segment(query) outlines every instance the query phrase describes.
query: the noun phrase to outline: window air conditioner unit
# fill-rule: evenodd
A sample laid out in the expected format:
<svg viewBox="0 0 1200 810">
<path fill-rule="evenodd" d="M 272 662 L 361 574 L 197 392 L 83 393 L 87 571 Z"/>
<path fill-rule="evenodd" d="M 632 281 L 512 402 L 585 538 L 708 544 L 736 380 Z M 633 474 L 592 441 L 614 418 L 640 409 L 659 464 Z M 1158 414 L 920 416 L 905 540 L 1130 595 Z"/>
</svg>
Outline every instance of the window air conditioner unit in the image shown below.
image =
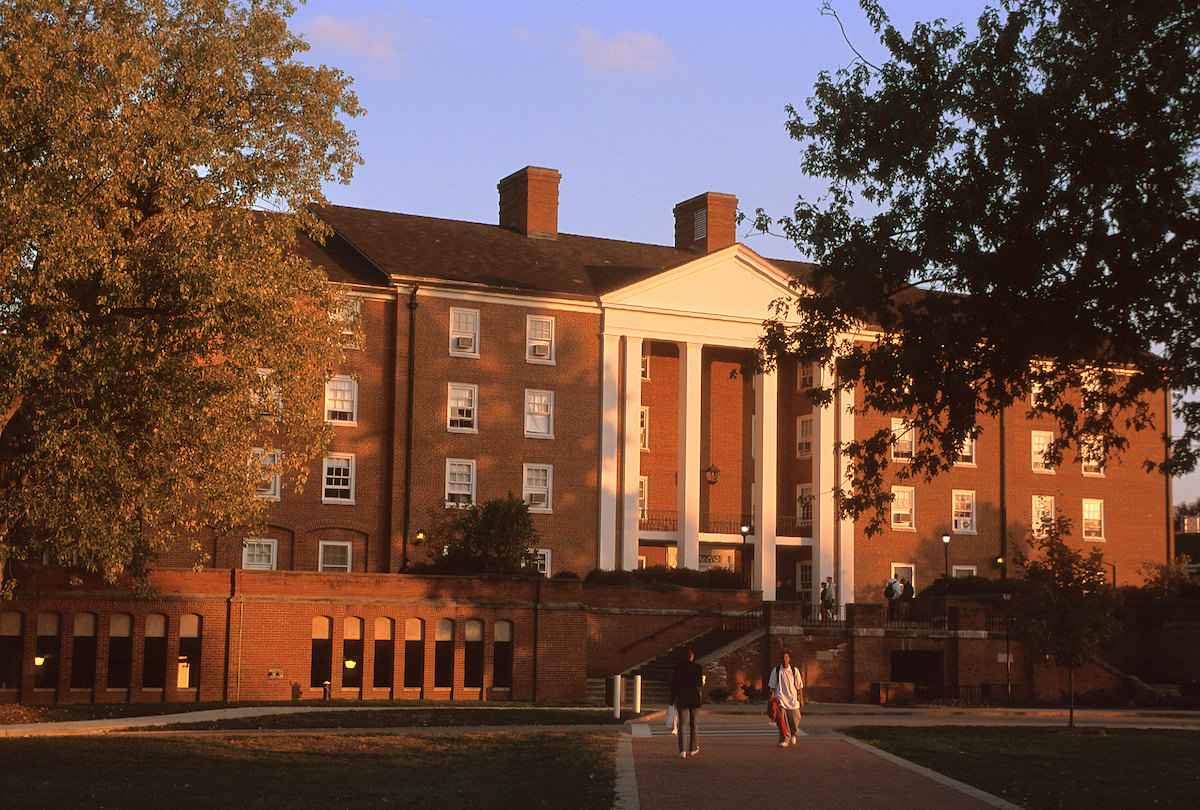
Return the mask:
<svg viewBox="0 0 1200 810">
<path fill-rule="evenodd" d="M 530 506 L 535 507 L 545 507 L 547 503 L 547 494 L 543 492 L 530 493 Z"/>
<path fill-rule="evenodd" d="M 458 351 L 474 351 L 474 338 L 469 336 L 455 337 L 455 349 Z"/>
<path fill-rule="evenodd" d="M 534 357 L 545 358 L 549 356 L 549 346 L 546 344 L 533 344 L 530 348 L 530 355 Z"/>
<path fill-rule="evenodd" d="M 956 521 L 958 529 L 964 531 L 971 531 L 971 521 L 968 519 L 961 519 L 963 520 Z"/>
</svg>

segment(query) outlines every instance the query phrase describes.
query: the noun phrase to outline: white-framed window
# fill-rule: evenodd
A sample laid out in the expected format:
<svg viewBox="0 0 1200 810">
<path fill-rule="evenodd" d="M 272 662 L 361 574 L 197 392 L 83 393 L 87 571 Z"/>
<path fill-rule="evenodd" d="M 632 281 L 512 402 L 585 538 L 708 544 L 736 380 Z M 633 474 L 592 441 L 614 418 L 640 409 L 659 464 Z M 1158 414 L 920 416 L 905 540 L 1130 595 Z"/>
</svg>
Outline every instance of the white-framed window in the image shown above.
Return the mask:
<svg viewBox="0 0 1200 810">
<path fill-rule="evenodd" d="M 643 451 L 649 451 L 649 406 L 641 406 L 639 410 L 639 448 Z"/>
<path fill-rule="evenodd" d="M 243 550 L 243 557 L 242 568 L 248 570 L 276 570 L 277 540 L 265 538 L 246 538 L 242 540 Z"/>
<path fill-rule="evenodd" d="M 648 476 L 640 476 L 638 484 L 638 502 L 639 520 L 645 520 L 648 518 Z"/>
<path fill-rule="evenodd" d="M 525 436 L 532 438 L 553 438 L 553 414 L 554 392 L 543 390 L 525 389 Z"/>
<path fill-rule="evenodd" d="M 953 528 L 954 533 L 977 533 L 976 514 L 976 491 L 954 490 L 952 494 Z"/>
<path fill-rule="evenodd" d="M 813 518 L 813 490 L 812 486 L 806 486 L 802 485 L 797 487 L 798 511 L 798 522 L 803 523 L 811 523 Z"/>
<path fill-rule="evenodd" d="M 255 463 L 260 466 L 261 476 L 256 488 L 256 494 L 258 498 L 270 501 L 279 501 L 281 494 L 281 477 L 278 471 L 281 458 L 280 452 L 275 450 L 268 452 L 262 448 L 253 448 L 252 455 Z"/>
<path fill-rule="evenodd" d="M 914 429 L 901 418 L 891 418 L 891 431 L 893 438 L 891 454 L 892 460 L 906 462 L 914 457 Z"/>
<path fill-rule="evenodd" d="M 1055 469 L 1047 457 L 1048 448 L 1053 441 L 1053 433 L 1048 431 L 1031 431 L 1031 469 L 1035 472 L 1053 473 Z"/>
<path fill-rule="evenodd" d="M 355 379 L 347 375 L 337 375 L 327 381 L 325 389 L 325 421 L 337 425 L 353 426 L 357 425 L 357 411 L 358 385 Z"/>
<path fill-rule="evenodd" d="M 813 416 L 799 416 L 797 419 L 797 458 L 803 458 L 812 456 Z"/>
<path fill-rule="evenodd" d="M 536 558 L 534 566 L 539 574 L 548 578 L 551 576 L 552 570 L 551 566 L 552 560 L 552 553 L 551 549 L 540 548 L 531 550 L 535 553 Z"/>
<path fill-rule="evenodd" d="M 893 499 L 891 505 L 891 524 L 893 529 L 915 529 L 914 512 L 914 489 L 910 487 L 892 487 Z"/>
<path fill-rule="evenodd" d="M 644 341 L 642 345 L 641 363 L 641 367 L 640 371 L 642 380 L 650 380 L 650 375 L 651 363 L 650 356 L 650 341 Z"/>
<path fill-rule="evenodd" d="M 352 543 L 347 541 L 320 541 L 319 546 L 319 571 L 326 572 L 339 572 L 350 573 L 352 569 Z"/>
<path fill-rule="evenodd" d="M 1041 495 L 1033 495 L 1031 506 L 1031 531 L 1035 537 L 1044 537 L 1055 518 L 1055 496 Z"/>
<path fill-rule="evenodd" d="M 1104 501 L 1099 499 L 1083 499 L 1083 539 L 1091 541 L 1101 541 L 1105 539 L 1105 532 Z"/>
<path fill-rule="evenodd" d="M 330 315 L 331 320 L 338 326 L 341 337 L 342 349 L 359 350 L 363 347 L 355 334 L 355 328 L 361 319 L 362 297 L 349 295 L 341 297 L 337 307 Z"/>
<path fill-rule="evenodd" d="M 911 563 L 891 563 L 891 567 L 892 577 L 898 580 L 906 580 L 913 586 L 914 590 L 917 588 L 915 577 L 915 565 Z"/>
<path fill-rule="evenodd" d="M 527 362 L 534 363 L 555 364 L 555 318 L 550 316 L 540 316 L 528 315 L 527 321 L 526 356 Z"/>
<path fill-rule="evenodd" d="M 976 439 L 971 437 L 966 437 L 958 448 L 957 455 L 954 464 L 961 466 L 976 466 L 976 454 L 977 450 L 976 443 Z"/>
<path fill-rule="evenodd" d="M 355 499 L 355 454 L 332 454 L 324 459 L 323 468 L 323 488 L 322 503 L 328 503 L 353 504 Z"/>
<path fill-rule="evenodd" d="M 453 383 L 448 383 L 447 418 L 447 430 L 451 432 L 478 433 L 477 409 L 478 397 L 478 386 L 473 384 Z"/>
<path fill-rule="evenodd" d="M 951 576 L 955 578 L 963 578 L 972 577 L 977 575 L 977 566 L 973 565 L 951 565 Z"/>
<path fill-rule="evenodd" d="M 449 316 L 450 320 L 449 333 L 449 355 L 459 357 L 476 358 L 480 356 L 479 350 L 480 336 L 480 311 L 475 309 L 451 308 Z"/>
<path fill-rule="evenodd" d="M 1035 410 L 1049 404 L 1044 396 L 1044 384 L 1035 382 L 1030 384 L 1030 406 Z"/>
<path fill-rule="evenodd" d="M 1104 460 L 1105 453 L 1103 441 L 1098 437 L 1088 437 L 1080 441 L 1080 451 L 1083 476 L 1101 477 L 1105 475 Z"/>
<path fill-rule="evenodd" d="M 472 459 L 447 459 L 446 466 L 446 476 L 445 499 L 447 506 L 460 506 L 475 503 L 476 481 L 476 461 Z"/>
<path fill-rule="evenodd" d="M 553 502 L 553 466 L 543 464 L 524 464 L 523 469 L 524 478 L 523 491 L 523 499 L 529 505 L 529 512 L 548 513 L 552 512 Z"/>
<path fill-rule="evenodd" d="M 282 409 L 282 393 L 280 387 L 272 379 L 275 370 L 267 368 L 257 368 L 256 371 L 258 379 L 257 384 L 250 392 L 251 403 L 259 417 L 276 418 Z"/>
<path fill-rule="evenodd" d="M 814 365 L 805 363 L 800 366 L 798 377 L 798 392 L 804 392 L 814 387 L 815 376 L 814 371 Z"/>
</svg>

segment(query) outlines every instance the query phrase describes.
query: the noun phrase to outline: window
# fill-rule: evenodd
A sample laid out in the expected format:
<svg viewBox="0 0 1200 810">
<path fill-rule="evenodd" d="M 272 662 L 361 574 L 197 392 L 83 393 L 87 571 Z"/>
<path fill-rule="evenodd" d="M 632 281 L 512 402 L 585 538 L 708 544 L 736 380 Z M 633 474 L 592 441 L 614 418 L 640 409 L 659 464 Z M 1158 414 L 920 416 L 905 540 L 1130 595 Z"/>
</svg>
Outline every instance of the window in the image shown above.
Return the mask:
<svg viewBox="0 0 1200 810">
<path fill-rule="evenodd" d="M 639 448 L 644 451 L 649 451 L 648 436 L 649 408 L 645 406 L 641 406 L 639 412 Z"/>
<path fill-rule="evenodd" d="M 23 650 L 24 614 L 17 611 L 0 611 L 0 689 L 16 689 L 20 687 L 22 678 Z"/>
<path fill-rule="evenodd" d="M 812 456 L 812 446 L 813 418 L 810 416 L 802 416 L 797 418 L 797 458 L 802 458 Z"/>
<path fill-rule="evenodd" d="M 115 613 L 110 615 L 110 624 L 107 681 L 106 685 L 108 689 L 126 689 L 130 688 L 132 665 L 132 615 L 127 613 Z"/>
<path fill-rule="evenodd" d="M 165 689 L 167 664 L 167 616 L 163 614 L 153 613 L 146 616 L 144 632 L 142 687 L 148 689 Z"/>
<path fill-rule="evenodd" d="M 351 572 L 352 548 L 352 543 L 343 541 L 320 541 L 319 546 L 319 571 L 326 572 L 340 572 L 347 573 Z"/>
<path fill-rule="evenodd" d="M 951 568 L 951 576 L 955 578 L 965 578 L 972 577 L 977 575 L 977 566 L 971 565 L 953 565 Z"/>
<path fill-rule="evenodd" d="M 324 482 L 322 503 L 331 503 L 353 504 L 355 496 L 354 478 L 355 458 L 354 454 L 338 454 L 324 458 Z"/>
<path fill-rule="evenodd" d="M 1083 499 L 1083 534 L 1084 540 L 1101 541 L 1105 539 L 1104 516 L 1104 501 L 1095 499 Z"/>
<path fill-rule="evenodd" d="M 891 524 L 894 529 L 914 529 L 914 490 L 910 487 L 892 487 L 893 498 L 891 506 Z"/>
<path fill-rule="evenodd" d="M 649 341 L 644 341 L 642 346 L 641 363 L 641 379 L 646 380 L 650 380 L 650 367 L 651 363 L 650 356 L 650 345 Z"/>
<path fill-rule="evenodd" d="M 357 296 L 344 296 L 339 302 L 338 306 L 330 315 L 331 320 L 338 326 L 341 337 L 341 344 L 343 348 L 357 350 L 362 348 L 361 343 L 356 334 L 357 327 L 361 320 L 362 297 Z"/>
<path fill-rule="evenodd" d="M 554 393 L 550 391 L 526 389 L 525 394 L 525 436 L 533 438 L 553 438 L 553 413 Z"/>
<path fill-rule="evenodd" d="M 34 689 L 51 689 L 58 687 L 61 644 L 61 630 L 62 616 L 56 612 L 41 612 L 37 619 L 37 633 L 34 663 Z"/>
<path fill-rule="evenodd" d="M 527 362 L 534 363 L 553 364 L 555 360 L 555 318 L 546 316 L 527 316 L 527 338 L 526 342 Z"/>
<path fill-rule="evenodd" d="M 257 415 L 268 419 L 277 417 L 282 407 L 282 396 L 280 388 L 271 378 L 274 373 L 273 369 L 257 368 L 257 382 L 251 390 L 250 395 L 251 402 Z"/>
<path fill-rule="evenodd" d="M 1086 476 L 1095 476 L 1099 477 L 1104 475 L 1104 466 L 1105 448 L 1102 440 L 1098 437 L 1088 437 L 1081 440 L 1080 445 L 1080 451 L 1082 462 L 1082 473 Z"/>
<path fill-rule="evenodd" d="M 201 640 L 202 617 L 197 614 L 190 613 L 180 616 L 180 634 L 176 675 L 176 684 L 178 689 L 194 689 L 199 687 L 202 645 Z"/>
<path fill-rule="evenodd" d="M 325 396 L 325 420 L 329 423 L 354 427 L 357 423 L 357 399 L 358 387 L 357 383 L 352 377 L 345 375 L 336 375 L 326 383 Z"/>
<path fill-rule="evenodd" d="M 914 590 L 917 588 L 915 577 L 915 565 L 908 563 L 891 563 L 892 576 L 898 580 L 906 580 L 913 586 Z"/>
<path fill-rule="evenodd" d="M 893 438 L 891 458 L 896 461 L 907 461 L 913 458 L 914 450 L 914 442 L 913 429 L 901 418 L 891 418 L 891 430 Z"/>
<path fill-rule="evenodd" d="M 394 636 L 394 623 L 392 619 L 387 617 L 376 617 L 374 624 L 374 665 L 372 686 L 376 688 L 391 688 L 393 684 L 393 676 L 395 651 Z"/>
<path fill-rule="evenodd" d="M 97 615 L 89 612 L 79 612 L 74 616 L 74 634 L 72 642 L 72 659 L 71 688 L 92 689 L 95 685 L 95 674 L 97 658 Z"/>
<path fill-rule="evenodd" d="M 404 671 L 403 687 L 409 689 L 418 689 L 424 686 L 424 620 L 417 618 L 408 618 L 405 622 Z"/>
<path fill-rule="evenodd" d="M 532 549 L 535 555 L 535 560 L 534 567 L 540 575 L 547 577 L 551 577 L 551 563 L 552 553 L 550 549 L 538 548 L 540 549 Z"/>
<path fill-rule="evenodd" d="M 247 538 L 243 540 L 243 557 L 242 568 L 248 570 L 276 570 L 276 553 L 277 543 L 275 539 Z"/>
<path fill-rule="evenodd" d="M 434 663 L 434 687 L 448 689 L 453 686 L 454 670 L 454 621 L 449 619 L 438 619 L 435 626 Z"/>
<path fill-rule="evenodd" d="M 537 465 L 525 464 L 524 472 L 523 498 L 529 506 L 529 512 L 548 513 L 552 511 L 552 482 L 553 468 L 549 465 Z"/>
<path fill-rule="evenodd" d="M 976 439 L 971 437 L 966 437 L 958 449 L 955 464 L 962 466 L 976 466 Z"/>
<path fill-rule="evenodd" d="M 470 309 L 450 308 L 450 332 L 449 355 L 458 357 L 479 358 L 479 340 L 480 314 L 478 310 Z"/>
<path fill-rule="evenodd" d="M 803 364 L 799 370 L 798 379 L 798 392 L 805 392 L 814 387 L 814 366 L 811 364 Z"/>
<path fill-rule="evenodd" d="M 469 619 L 465 622 L 464 631 L 464 687 L 471 688 L 482 688 L 484 683 L 484 645 L 483 622 L 477 619 Z"/>
<path fill-rule="evenodd" d="M 976 491 L 967 491 L 955 490 L 952 494 L 953 528 L 954 533 L 976 533 L 977 529 L 975 521 L 976 501 Z"/>
<path fill-rule="evenodd" d="M 446 466 L 446 493 L 445 498 L 447 506 L 455 506 L 475 503 L 475 478 L 476 464 L 475 460 L 453 459 L 448 459 Z"/>
<path fill-rule="evenodd" d="M 362 674 L 364 661 L 363 620 L 358 617 L 345 617 L 343 621 L 343 647 L 342 688 L 358 689 L 362 687 Z"/>
<path fill-rule="evenodd" d="M 1054 472 L 1054 468 L 1047 456 L 1049 447 L 1053 441 L 1053 433 L 1044 431 L 1033 431 L 1031 441 L 1031 469 L 1036 472 Z"/>
<path fill-rule="evenodd" d="M 279 501 L 281 492 L 281 476 L 277 471 L 279 467 L 281 457 L 279 451 L 266 451 L 262 448 L 253 448 L 252 453 L 253 460 L 260 467 L 261 476 L 256 486 L 256 494 L 258 498 L 270 501 Z"/>
<path fill-rule="evenodd" d="M 1033 495 L 1032 499 L 1031 514 L 1031 529 L 1034 536 L 1039 538 L 1044 537 L 1055 518 L 1055 500 L 1053 496 L 1041 495 Z"/>
<path fill-rule="evenodd" d="M 801 524 L 811 524 L 813 517 L 813 488 L 810 486 L 798 486 L 798 522 Z"/>
<path fill-rule="evenodd" d="M 455 383 L 448 383 L 448 412 L 447 431 L 452 432 L 477 432 L 477 413 L 478 387 L 474 385 Z"/>
<path fill-rule="evenodd" d="M 494 625 L 493 660 L 493 687 L 500 689 L 511 689 L 513 681 L 513 626 L 511 621 L 499 620 Z"/>
<path fill-rule="evenodd" d="M 638 502 L 639 520 L 644 521 L 648 519 L 648 477 L 640 475 L 638 485 Z"/>
<path fill-rule="evenodd" d="M 317 616 L 312 619 L 310 687 L 321 688 L 331 681 L 332 671 L 332 619 L 324 616 Z"/>
</svg>

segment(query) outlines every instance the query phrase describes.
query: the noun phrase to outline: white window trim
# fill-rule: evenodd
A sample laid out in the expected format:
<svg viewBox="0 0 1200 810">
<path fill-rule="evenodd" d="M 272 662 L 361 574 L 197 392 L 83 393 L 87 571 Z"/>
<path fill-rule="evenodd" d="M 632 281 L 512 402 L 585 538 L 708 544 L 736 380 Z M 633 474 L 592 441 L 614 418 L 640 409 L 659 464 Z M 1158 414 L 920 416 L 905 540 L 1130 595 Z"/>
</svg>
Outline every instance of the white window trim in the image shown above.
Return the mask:
<svg viewBox="0 0 1200 810">
<path fill-rule="evenodd" d="M 1105 468 L 1103 458 L 1103 445 L 1101 441 L 1097 439 L 1090 440 L 1085 438 L 1080 444 L 1081 472 L 1085 477 L 1101 478 L 1105 477 Z M 1089 469 L 1089 464 L 1093 452 L 1101 457 L 1095 469 Z M 1094 452 L 1092 448 L 1097 445 L 1100 445 Z"/>
<path fill-rule="evenodd" d="M 641 451 L 649 451 L 649 406 L 640 406 L 639 413 L 639 447 Z"/>
<path fill-rule="evenodd" d="M 472 384 L 449 382 L 447 386 L 447 431 L 454 433 L 464 433 L 477 434 L 479 427 L 479 396 L 478 385 Z M 451 424 L 456 417 L 456 409 L 454 403 L 456 390 L 469 393 L 471 402 L 471 426 L 456 426 Z"/>
<path fill-rule="evenodd" d="M 799 523 L 812 523 L 813 519 L 813 487 L 810 485 L 797 485 L 797 519 Z"/>
<path fill-rule="evenodd" d="M 529 513 L 537 513 L 548 514 L 553 512 L 553 466 L 548 464 L 524 464 L 523 469 L 523 498 L 529 506 Z M 546 474 L 546 486 L 531 486 L 529 478 L 531 470 L 544 470 Z M 544 495 L 542 505 L 534 505 L 534 495 Z"/>
<path fill-rule="evenodd" d="M 913 588 L 915 593 L 917 587 L 915 574 L 916 568 L 915 563 L 890 563 L 892 578 L 899 580 L 901 575 L 908 574 L 909 583 Z"/>
<path fill-rule="evenodd" d="M 977 501 L 976 492 L 972 490 L 952 490 L 952 534 L 977 534 Z M 969 496 L 970 500 L 970 514 L 963 521 L 957 514 L 957 508 L 958 496 Z M 961 525 L 965 522 L 965 526 Z"/>
<path fill-rule="evenodd" d="M 815 366 L 812 364 L 801 364 L 797 374 L 797 392 L 801 393 L 805 392 L 814 387 L 815 379 Z"/>
<path fill-rule="evenodd" d="M 554 316 L 534 315 L 527 315 L 526 342 L 526 361 L 533 364 L 556 365 L 556 320 Z M 548 323 L 550 335 L 549 339 L 532 337 L 534 323 Z"/>
<path fill-rule="evenodd" d="M 978 450 L 976 438 L 966 437 L 959 448 L 958 454 L 954 462 L 955 466 L 972 467 L 977 467 L 977 456 Z"/>
<path fill-rule="evenodd" d="M 349 541 L 319 541 L 318 570 L 323 572 L 331 570 L 341 573 L 351 573 L 353 570 L 352 562 L 353 558 L 353 543 Z M 341 570 L 340 566 L 335 569 L 327 569 L 325 562 L 325 549 L 334 547 L 344 547 L 346 550 L 346 564 L 344 572 Z"/>
<path fill-rule="evenodd" d="M 977 576 L 978 570 L 976 565 L 951 565 L 951 577 L 956 578 L 971 576 Z"/>
<path fill-rule="evenodd" d="M 902 418 L 891 418 L 891 430 L 894 440 L 891 446 L 891 460 L 900 463 L 908 463 L 915 454 L 915 428 L 906 424 Z M 907 455 L 904 455 L 903 447 L 907 447 Z"/>
<path fill-rule="evenodd" d="M 1052 522 L 1055 518 L 1055 497 L 1050 495 L 1036 495 L 1031 496 L 1031 518 L 1030 525 L 1032 536 L 1040 538 L 1046 536 L 1047 530 L 1040 513 L 1039 502 L 1046 507 L 1045 513 Z"/>
<path fill-rule="evenodd" d="M 242 542 L 243 551 L 242 570 L 276 570 L 277 564 L 277 540 L 269 538 L 244 538 Z M 251 545 L 256 545 L 266 552 L 269 558 L 269 562 L 265 564 L 261 563 L 252 563 L 248 561 Z"/>
<path fill-rule="evenodd" d="M 1044 459 L 1044 448 L 1049 446 L 1054 440 L 1052 432 L 1035 430 L 1031 432 L 1031 469 L 1034 473 L 1043 474 L 1055 474 L 1055 468 L 1049 462 Z M 1040 460 L 1036 457 L 1039 438 L 1045 438 L 1046 442 L 1043 449 L 1043 458 Z"/>
<path fill-rule="evenodd" d="M 541 389 L 525 389 L 524 424 L 524 434 L 526 438 L 553 439 L 554 435 L 555 398 L 554 391 Z M 534 397 L 545 395 L 548 402 L 548 411 L 546 415 L 547 424 L 544 432 L 535 431 L 530 429 L 529 419 L 531 414 L 530 410 Z"/>
<path fill-rule="evenodd" d="M 449 356 L 477 359 L 480 357 L 479 345 L 480 339 L 480 311 L 476 309 L 460 308 L 451 308 L 449 314 Z M 469 314 L 473 316 L 474 330 L 455 329 L 455 318 L 456 314 Z"/>
<path fill-rule="evenodd" d="M 354 454 L 332 453 L 324 458 L 322 468 L 322 503 L 331 504 L 353 505 L 355 501 L 356 458 Z M 331 462 L 347 461 L 349 470 L 349 494 L 348 498 L 327 495 L 328 478 Z"/>
<path fill-rule="evenodd" d="M 552 575 L 552 550 L 544 548 L 531 549 L 535 554 L 537 558 L 534 565 L 539 574 L 549 579 Z"/>
<path fill-rule="evenodd" d="M 256 495 L 259 499 L 278 503 L 281 499 L 281 476 L 279 472 L 266 472 L 261 475 L 261 482 L 267 486 L 256 487 Z M 264 466 L 274 465 L 278 468 L 281 458 L 280 451 L 274 450 L 268 452 L 263 448 L 252 448 L 252 455 L 255 463 Z"/>
<path fill-rule="evenodd" d="M 650 345 L 649 341 L 644 341 L 642 349 L 640 374 L 643 381 L 650 380 L 651 362 Z"/>
<path fill-rule="evenodd" d="M 362 296 L 348 295 L 341 298 L 341 305 L 331 313 L 331 319 L 338 325 L 342 341 L 341 345 L 343 349 L 352 350 L 362 350 L 362 344 L 354 340 L 353 323 L 361 320 Z"/>
<path fill-rule="evenodd" d="M 639 476 L 638 502 L 639 516 L 640 521 L 648 519 L 648 476 Z"/>
<path fill-rule="evenodd" d="M 797 416 L 797 458 L 807 458 L 813 456 L 812 449 L 814 420 L 813 416 Z"/>
<path fill-rule="evenodd" d="M 325 422 L 336 426 L 357 427 L 358 387 L 358 382 L 350 375 L 336 375 L 326 382 L 325 391 Z M 331 385 L 335 383 L 349 383 L 350 401 L 349 419 L 331 417 Z M 337 411 L 342 414 L 347 411 Z"/>
<path fill-rule="evenodd" d="M 1101 499 L 1091 499 L 1085 498 L 1082 502 L 1082 512 L 1083 540 L 1086 542 L 1104 542 L 1106 539 L 1106 529 L 1105 502 Z M 1087 514 L 1089 504 L 1096 506 L 1099 514 L 1098 518 L 1099 526 L 1099 535 L 1088 535 L 1087 522 L 1088 518 Z"/>
<path fill-rule="evenodd" d="M 897 504 L 897 499 L 893 498 L 891 505 L 891 529 L 902 531 L 915 531 L 915 489 L 911 487 L 892 487 L 891 492 L 895 495 L 902 493 L 908 493 L 908 510 L 898 509 Z M 907 523 L 896 521 L 897 516 L 906 514 L 908 518 Z"/>
<path fill-rule="evenodd" d="M 477 479 L 477 464 L 475 459 L 448 458 L 446 462 L 445 475 L 445 505 L 449 508 L 464 506 L 476 503 Z M 451 492 L 451 482 L 450 478 L 452 465 L 465 465 L 470 471 L 469 493 Z M 468 500 L 451 499 L 452 494 L 456 496 L 464 494 L 468 496 Z"/>
</svg>

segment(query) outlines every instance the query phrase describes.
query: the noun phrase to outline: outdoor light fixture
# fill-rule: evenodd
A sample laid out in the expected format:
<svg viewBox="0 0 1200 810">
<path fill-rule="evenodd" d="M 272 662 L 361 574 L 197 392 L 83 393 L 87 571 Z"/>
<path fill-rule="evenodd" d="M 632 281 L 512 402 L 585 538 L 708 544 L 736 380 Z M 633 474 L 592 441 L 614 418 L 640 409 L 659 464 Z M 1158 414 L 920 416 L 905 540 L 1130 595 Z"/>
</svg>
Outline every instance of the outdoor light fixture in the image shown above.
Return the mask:
<svg viewBox="0 0 1200 810">
<path fill-rule="evenodd" d="M 750 526 L 746 524 L 741 524 L 739 530 L 744 540 L 750 532 Z"/>
<path fill-rule="evenodd" d="M 357 661 L 348 659 L 344 661 L 344 667 L 347 669 L 354 669 L 357 665 Z"/>
<path fill-rule="evenodd" d="M 719 473 L 720 475 L 720 469 L 711 463 L 710 466 L 704 470 L 705 478 L 706 482 L 711 485 L 715 485 L 718 481 Z"/>
<path fill-rule="evenodd" d="M 42 656 L 36 656 L 34 659 L 35 666 L 42 666 L 45 662 L 45 658 Z"/>
<path fill-rule="evenodd" d="M 949 567 L 948 564 L 948 550 L 951 537 L 949 534 L 943 534 L 942 539 L 944 546 L 944 575 L 947 581 L 947 594 L 948 592 Z"/>
</svg>

